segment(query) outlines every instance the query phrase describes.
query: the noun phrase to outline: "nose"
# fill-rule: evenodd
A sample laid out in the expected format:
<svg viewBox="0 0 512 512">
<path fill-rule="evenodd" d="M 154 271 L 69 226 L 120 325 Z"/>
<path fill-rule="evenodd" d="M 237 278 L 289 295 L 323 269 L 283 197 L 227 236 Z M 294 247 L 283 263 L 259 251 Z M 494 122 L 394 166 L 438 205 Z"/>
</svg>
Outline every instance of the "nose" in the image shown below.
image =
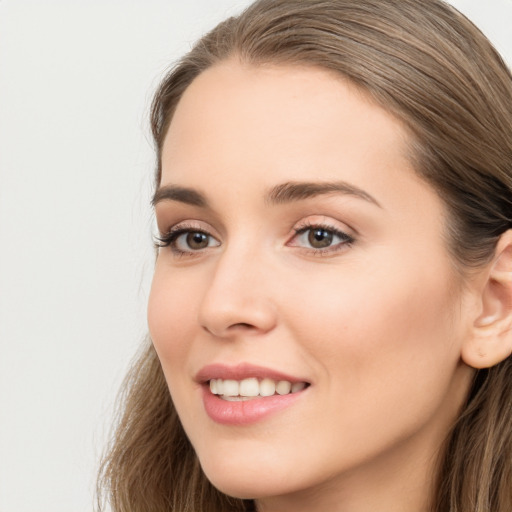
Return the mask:
<svg viewBox="0 0 512 512">
<path fill-rule="evenodd" d="M 247 254 L 247 251 L 226 250 L 217 260 L 211 273 L 211 279 L 199 308 L 199 323 L 203 329 L 212 335 L 219 338 L 231 338 L 241 335 L 254 335 L 267 333 L 275 327 L 277 322 L 277 312 L 272 296 L 272 279 L 262 258 L 254 254 Z"/>
</svg>

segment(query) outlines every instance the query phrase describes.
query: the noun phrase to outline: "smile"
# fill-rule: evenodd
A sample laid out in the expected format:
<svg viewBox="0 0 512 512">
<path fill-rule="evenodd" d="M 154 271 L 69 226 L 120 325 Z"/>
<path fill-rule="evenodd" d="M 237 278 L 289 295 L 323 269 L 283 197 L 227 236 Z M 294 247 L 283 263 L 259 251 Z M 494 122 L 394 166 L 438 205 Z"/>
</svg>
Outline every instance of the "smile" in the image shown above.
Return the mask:
<svg viewBox="0 0 512 512">
<path fill-rule="evenodd" d="M 195 381 L 199 384 L 202 391 L 202 400 L 204 409 L 208 417 L 216 423 L 228 426 L 248 426 L 263 421 L 270 416 L 285 410 L 304 400 L 305 395 L 309 395 L 309 389 L 312 383 L 303 378 L 290 375 L 272 369 L 245 363 L 235 365 L 211 364 L 201 369 L 195 377 Z"/>
<path fill-rule="evenodd" d="M 247 378 L 239 381 L 231 379 L 210 379 L 209 384 L 211 393 L 225 400 L 232 401 L 241 401 L 250 400 L 259 397 L 268 397 L 276 395 L 285 395 L 299 392 L 306 388 L 307 382 L 292 382 L 285 380 L 277 380 L 266 378 L 260 380 L 256 378 Z"/>
</svg>

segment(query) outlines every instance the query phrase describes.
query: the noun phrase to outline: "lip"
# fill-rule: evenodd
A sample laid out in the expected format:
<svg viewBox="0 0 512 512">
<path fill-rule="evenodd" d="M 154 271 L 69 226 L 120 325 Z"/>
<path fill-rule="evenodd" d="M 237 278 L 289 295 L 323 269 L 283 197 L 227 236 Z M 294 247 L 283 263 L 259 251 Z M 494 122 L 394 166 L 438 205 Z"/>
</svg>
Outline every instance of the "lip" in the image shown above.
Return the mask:
<svg viewBox="0 0 512 512">
<path fill-rule="evenodd" d="M 275 395 L 267 397 L 255 398 L 244 401 L 227 401 L 220 398 L 216 395 L 212 394 L 207 384 L 202 384 L 202 397 L 205 410 L 210 419 L 219 424 L 235 426 L 246 426 L 259 422 L 276 413 L 293 405 L 301 398 L 308 388 L 298 392 L 285 395 Z"/>
<path fill-rule="evenodd" d="M 275 395 L 267 397 L 252 398 L 248 400 L 238 401 L 227 401 L 210 392 L 209 379 L 225 379 L 242 380 L 248 378 L 268 378 L 278 381 L 283 379 L 292 383 L 301 382 L 309 382 L 305 379 L 292 376 L 266 367 L 245 363 L 241 363 L 236 365 L 212 364 L 205 366 L 197 374 L 194 380 L 201 385 L 203 405 L 206 412 L 210 419 L 219 424 L 231 426 L 247 426 L 262 421 L 270 416 L 283 410 L 293 405 L 302 398 L 309 389 L 308 385 L 304 390 L 284 395 Z"/>
<path fill-rule="evenodd" d="M 269 378 L 277 381 L 282 380 L 288 381 L 292 383 L 301 382 L 308 382 L 307 379 L 298 378 L 266 367 L 245 363 L 240 363 L 236 365 L 216 364 L 211 364 L 204 367 L 196 374 L 195 379 L 196 383 L 204 384 L 212 379 L 223 379 L 242 380 L 248 378 Z"/>
</svg>

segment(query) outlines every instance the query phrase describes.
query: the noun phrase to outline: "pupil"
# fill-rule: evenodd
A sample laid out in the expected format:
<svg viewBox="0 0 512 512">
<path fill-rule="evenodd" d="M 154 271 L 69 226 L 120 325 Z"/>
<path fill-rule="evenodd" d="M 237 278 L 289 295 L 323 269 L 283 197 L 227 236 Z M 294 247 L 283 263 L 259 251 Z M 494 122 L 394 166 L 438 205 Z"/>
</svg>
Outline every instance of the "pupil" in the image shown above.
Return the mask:
<svg viewBox="0 0 512 512">
<path fill-rule="evenodd" d="M 332 242 L 333 237 L 332 233 L 323 229 L 314 229 L 309 232 L 308 240 L 311 246 L 315 248 L 321 248 L 330 246 Z"/>
<path fill-rule="evenodd" d="M 200 249 L 208 247 L 208 237 L 205 233 L 196 232 L 194 233 L 189 233 L 187 236 L 187 244 L 190 248 L 195 249 Z"/>
</svg>

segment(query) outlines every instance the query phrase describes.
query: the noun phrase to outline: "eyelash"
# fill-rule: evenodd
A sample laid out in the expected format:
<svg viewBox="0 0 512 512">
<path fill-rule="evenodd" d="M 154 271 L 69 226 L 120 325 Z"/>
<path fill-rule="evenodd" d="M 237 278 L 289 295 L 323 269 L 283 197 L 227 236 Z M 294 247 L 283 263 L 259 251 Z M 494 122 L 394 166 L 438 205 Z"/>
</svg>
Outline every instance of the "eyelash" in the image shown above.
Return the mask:
<svg viewBox="0 0 512 512">
<path fill-rule="evenodd" d="M 343 231 L 333 226 L 326 224 L 310 222 L 307 222 L 295 228 L 294 227 L 295 235 L 292 240 L 301 235 L 314 230 L 321 230 L 329 233 L 334 237 L 338 237 L 341 241 L 331 246 L 322 249 L 310 247 L 311 248 L 301 247 L 307 252 L 314 255 L 328 255 L 351 247 L 356 242 L 355 238 Z M 296 245 L 291 246 L 300 247 Z"/>
<path fill-rule="evenodd" d="M 199 233 L 209 237 L 213 238 L 211 234 L 204 230 L 192 225 L 181 224 L 171 228 L 168 232 L 163 234 L 160 236 L 156 236 L 154 241 L 156 248 L 164 248 L 169 247 L 176 256 L 192 256 L 202 251 L 183 251 L 176 246 L 176 241 L 181 235 L 189 233 Z"/>
<path fill-rule="evenodd" d="M 355 241 L 353 237 L 342 231 L 334 227 L 327 224 L 307 222 L 293 229 L 295 234 L 287 245 L 294 247 L 299 247 L 307 253 L 315 255 L 327 255 L 351 247 Z M 201 234 L 215 240 L 213 236 L 205 230 L 192 225 L 181 224 L 173 227 L 166 233 L 160 236 L 156 236 L 154 241 L 156 248 L 164 248 L 169 247 L 176 256 L 187 256 L 192 257 L 201 254 L 205 249 L 195 250 L 191 249 L 187 251 L 182 250 L 177 247 L 176 242 L 181 235 L 195 233 Z M 331 246 L 324 248 L 305 247 L 289 243 L 298 237 L 312 230 L 321 230 L 330 234 L 334 237 L 338 237 L 341 241 Z"/>
</svg>

